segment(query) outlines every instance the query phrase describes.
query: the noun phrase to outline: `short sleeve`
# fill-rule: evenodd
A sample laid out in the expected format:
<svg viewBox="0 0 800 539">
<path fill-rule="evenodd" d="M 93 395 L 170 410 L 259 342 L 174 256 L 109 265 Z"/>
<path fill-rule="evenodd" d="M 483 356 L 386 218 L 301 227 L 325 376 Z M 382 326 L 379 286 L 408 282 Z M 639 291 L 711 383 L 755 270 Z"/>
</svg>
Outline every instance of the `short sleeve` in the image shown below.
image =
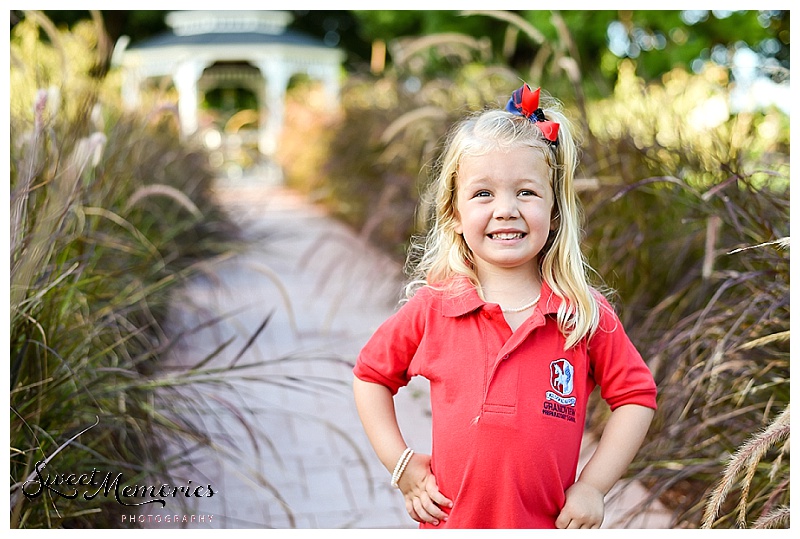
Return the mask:
<svg viewBox="0 0 800 539">
<path fill-rule="evenodd" d="M 394 314 L 379 326 L 360 352 L 353 371 L 355 376 L 361 380 L 386 386 L 394 394 L 409 382 L 409 367 L 418 351 L 425 332 L 425 320 L 432 298 L 429 289 L 422 288 Z"/>
<path fill-rule="evenodd" d="M 627 404 L 636 404 L 656 410 L 656 385 L 651 372 L 639 353 L 630 340 L 612 306 L 603 297 L 598 295 L 600 311 L 600 323 L 597 330 L 588 343 L 588 349 L 594 380 L 600 387 L 601 397 L 608 403 L 612 410 Z"/>
</svg>

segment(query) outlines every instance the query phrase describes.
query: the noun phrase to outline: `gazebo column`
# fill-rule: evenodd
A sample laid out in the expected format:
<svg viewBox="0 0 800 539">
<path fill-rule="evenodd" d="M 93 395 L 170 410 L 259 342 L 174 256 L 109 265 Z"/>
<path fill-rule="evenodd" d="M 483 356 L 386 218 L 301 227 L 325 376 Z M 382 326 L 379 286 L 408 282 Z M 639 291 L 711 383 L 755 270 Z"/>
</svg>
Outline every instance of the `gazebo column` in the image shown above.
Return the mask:
<svg viewBox="0 0 800 539">
<path fill-rule="evenodd" d="M 124 105 L 130 110 L 134 109 L 140 105 L 141 100 L 140 95 L 141 77 L 138 70 L 132 69 L 127 69 L 122 71 L 122 78 L 121 93 Z"/>
<path fill-rule="evenodd" d="M 333 100 L 333 104 L 339 105 L 340 91 L 340 71 L 338 66 L 334 65 L 326 65 L 319 68 L 320 78 L 322 80 L 325 90 L 329 97 Z"/>
<path fill-rule="evenodd" d="M 263 95 L 259 96 L 260 105 L 259 139 L 258 144 L 260 152 L 269 157 L 274 156 L 283 127 L 284 116 L 285 96 L 291 73 L 285 64 L 269 60 L 255 63 L 266 80 L 264 88 Z"/>
<path fill-rule="evenodd" d="M 208 64 L 201 60 L 191 59 L 193 60 L 185 60 L 178 64 L 177 68 L 173 77 L 174 84 L 178 92 L 178 109 L 182 133 L 186 136 L 190 135 L 196 132 L 198 128 L 198 82 L 205 68 Z"/>
</svg>

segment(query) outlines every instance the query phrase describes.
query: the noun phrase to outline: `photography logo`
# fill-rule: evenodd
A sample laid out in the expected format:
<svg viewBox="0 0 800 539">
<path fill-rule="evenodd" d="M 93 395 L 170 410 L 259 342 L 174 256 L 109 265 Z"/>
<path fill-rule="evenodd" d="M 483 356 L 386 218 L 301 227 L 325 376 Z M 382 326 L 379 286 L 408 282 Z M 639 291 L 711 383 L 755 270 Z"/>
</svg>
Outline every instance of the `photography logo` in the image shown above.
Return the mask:
<svg viewBox="0 0 800 539">
<path fill-rule="evenodd" d="M 52 473 L 44 471 L 51 459 L 77 438 L 99 424 L 99 418 L 95 423 L 75 435 L 62 445 L 47 459 L 37 462 L 34 470 L 22 485 L 21 491 L 28 500 L 34 500 L 47 492 L 55 496 L 72 500 L 80 498 L 89 501 L 101 496 L 114 499 L 120 504 L 127 507 L 142 506 L 149 504 L 159 504 L 163 509 L 167 504 L 167 500 L 181 497 L 192 498 L 211 497 L 218 493 L 210 484 L 196 485 L 190 480 L 184 485 L 158 484 L 138 484 L 126 485 L 122 472 L 102 471 L 96 468 L 78 473 Z"/>
</svg>

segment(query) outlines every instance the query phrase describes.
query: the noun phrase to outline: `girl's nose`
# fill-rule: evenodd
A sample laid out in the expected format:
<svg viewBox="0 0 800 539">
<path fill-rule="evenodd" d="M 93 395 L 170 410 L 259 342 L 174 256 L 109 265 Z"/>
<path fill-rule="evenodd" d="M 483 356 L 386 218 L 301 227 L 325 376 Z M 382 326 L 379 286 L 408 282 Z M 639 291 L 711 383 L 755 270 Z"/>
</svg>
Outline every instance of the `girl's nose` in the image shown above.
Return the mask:
<svg viewBox="0 0 800 539">
<path fill-rule="evenodd" d="M 518 208 L 516 196 L 497 196 L 495 202 L 493 217 L 497 219 L 514 219 L 519 217 L 519 208 Z"/>
</svg>

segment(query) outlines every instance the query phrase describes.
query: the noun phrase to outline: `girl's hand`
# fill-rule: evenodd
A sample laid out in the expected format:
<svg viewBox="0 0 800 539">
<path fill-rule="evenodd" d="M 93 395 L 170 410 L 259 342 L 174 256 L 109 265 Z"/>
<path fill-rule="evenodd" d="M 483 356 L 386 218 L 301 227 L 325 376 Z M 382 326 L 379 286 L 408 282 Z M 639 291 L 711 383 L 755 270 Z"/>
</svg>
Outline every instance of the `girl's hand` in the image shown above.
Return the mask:
<svg viewBox="0 0 800 539">
<path fill-rule="evenodd" d="M 453 502 L 440 493 L 430 466 L 431 455 L 414 453 L 398 483 L 400 489 L 404 497 L 408 514 L 417 522 L 425 522 L 438 525 L 440 521 L 447 521 L 448 515 L 442 509 L 442 507 L 452 508 Z"/>
<path fill-rule="evenodd" d="M 601 526 L 604 516 L 604 497 L 601 491 L 587 483 L 578 481 L 566 491 L 566 501 L 555 523 L 557 528 L 564 529 L 595 529 Z"/>
</svg>

